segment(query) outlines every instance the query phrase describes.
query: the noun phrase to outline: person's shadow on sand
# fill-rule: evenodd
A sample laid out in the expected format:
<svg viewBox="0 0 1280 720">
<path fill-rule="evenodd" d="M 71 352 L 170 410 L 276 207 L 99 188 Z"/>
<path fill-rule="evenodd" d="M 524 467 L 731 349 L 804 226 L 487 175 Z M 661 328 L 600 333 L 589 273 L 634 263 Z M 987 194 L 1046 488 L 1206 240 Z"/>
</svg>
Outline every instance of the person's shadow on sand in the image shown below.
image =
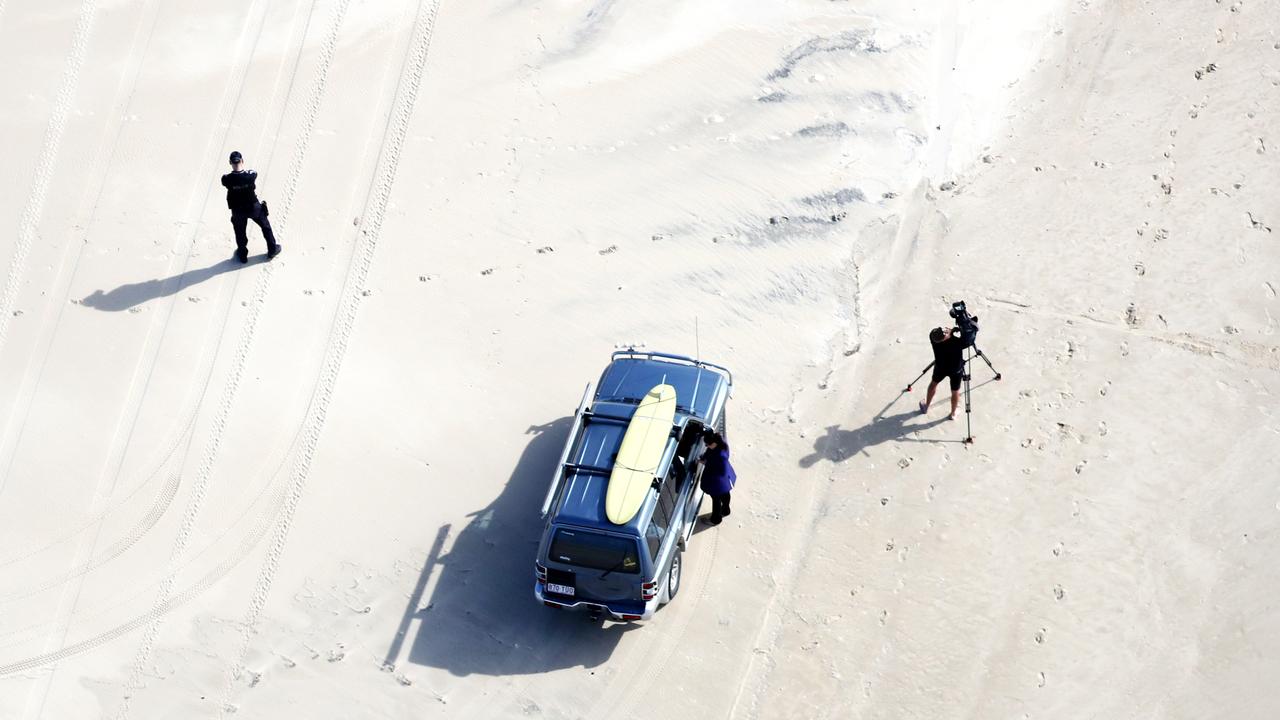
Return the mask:
<svg viewBox="0 0 1280 720">
<path fill-rule="evenodd" d="M 82 300 L 82 304 L 102 311 L 117 312 L 127 310 L 151 300 L 172 295 L 224 273 L 229 272 L 244 265 L 233 258 L 227 258 L 207 267 L 188 271 L 166 278 L 122 285 L 105 293 L 101 290 L 97 290 Z"/>
<path fill-rule="evenodd" d="M 936 442 L 940 441 L 909 438 L 908 436 L 949 421 L 943 416 L 931 421 L 915 423 L 907 422 L 912 419 L 921 417 L 917 409 L 889 416 L 877 415 L 870 423 L 858 429 L 844 430 L 835 425 L 826 428 L 826 434 L 814 441 L 814 452 L 800 460 L 800 467 L 808 468 L 823 459 L 836 463 L 844 461 L 869 447 L 890 441 Z"/>
</svg>

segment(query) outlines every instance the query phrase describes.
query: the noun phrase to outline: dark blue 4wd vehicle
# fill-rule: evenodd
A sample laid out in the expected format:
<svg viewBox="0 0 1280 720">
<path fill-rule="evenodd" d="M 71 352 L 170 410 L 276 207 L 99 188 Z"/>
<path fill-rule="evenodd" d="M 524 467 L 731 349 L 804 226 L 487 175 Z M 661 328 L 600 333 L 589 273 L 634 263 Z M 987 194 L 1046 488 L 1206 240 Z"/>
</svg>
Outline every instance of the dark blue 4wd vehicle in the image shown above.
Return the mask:
<svg viewBox="0 0 1280 720">
<path fill-rule="evenodd" d="M 535 598 L 549 607 L 585 610 L 621 621 L 649 619 L 660 605 L 670 601 L 679 591 L 682 568 L 682 552 L 692 533 L 703 494 L 698 486 L 703 429 L 712 428 L 724 435 L 726 405 L 732 385 L 731 372 L 720 366 L 683 356 L 633 350 L 617 351 L 599 380 L 594 397 L 588 384 L 541 511 L 546 522 L 536 557 Z M 652 484 L 638 511 L 624 524 L 615 524 L 606 517 L 605 498 L 618 449 L 642 398 L 657 385 L 670 385 L 676 391 L 676 411 Z"/>
</svg>

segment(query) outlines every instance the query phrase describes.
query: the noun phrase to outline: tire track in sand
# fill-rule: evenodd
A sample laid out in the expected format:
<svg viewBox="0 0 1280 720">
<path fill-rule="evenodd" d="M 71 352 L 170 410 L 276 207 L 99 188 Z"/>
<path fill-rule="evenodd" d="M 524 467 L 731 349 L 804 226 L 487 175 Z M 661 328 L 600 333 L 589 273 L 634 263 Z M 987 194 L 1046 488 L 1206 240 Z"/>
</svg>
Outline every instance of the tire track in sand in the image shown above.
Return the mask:
<svg viewBox="0 0 1280 720">
<path fill-rule="evenodd" d="M 219 348 L 238 282 L 232 282 L 229 296 L 227 288 L 228 283 L 223 283 L 218 292 L 218 298 L 227 297 L 219 306 L 222 310 L 222 326 L 218 338 L 213 344 L 214 352 L 208 354 L 202 350 L 211 344 L 207 341 L 202 344 L 200 371 L 193 375 L 197 378 L 204 378 L 198 392 L 190 395 L 194 397 L 182 421 L 172 424 L 176 430 L 166 448 L 154 454 L 159 459 L 147 464 L 154 466 L 142 481 L 124 497 L 104 508 L 95 509 L 91 507 L 86 516 L 63 527 L 59 537 L 39 541 L 11 551 L 0 557 L 0 567 L 17 562 L 71 540 L 120 509 L 131 505 L 131 500 L 166 469 L 186 440 L 188 447 L 198 416 L 198 411 L 207 392 Z M 173 499 L 181 482 L 181 467 L 167 473 L 165 482 L 156 492 L 148 510 L 124 537 L 123 541 L 113 544 L 113 549 L 98 559 L 88 561 L 76 574 L 81 574 L 97 567 L 120 554 L 143 537 L 163 514 Z M 57 331 L 83 252 L 84 244 L 79 242 L 68 279 L 63 290 L 53 329 L 41 344 L 43 351 L 35 383 L 27 383 L 24 376 L 24 384 L 33 386 L 20 394 L 18 405 L 28 409 L 40 380 L 52 337 Z M 126 100 L 120 104 L 114 116 L 121 117 L 125 115 L 136 89 L 137 74 L 141 67 L 142 56 L 138 56 L 137 61 L 128 63 L 131 70 L 125 74 L 131 76 L 130 85 Z M 112 487 L 113 492 L 118 479 L 119 471 L 132 434 L 131 430 L 118 453 L 113 451 L 113 458 L 106 463 L 109 473 L 117 478 Z M 143 56 L 150 43 L 158 18 L 159 0 L 151 0 L 147 8 L 151 15 L 150 31 L 143 45 Z M 157 343 L 162 343 L 176 298 L 169 303 L 169 312 L 164 313 L 159 332 L 148 332 L 147 345 L 152 337 L 158 335 Z M 106 182 L 104 177 L 97 190 L 85 228 L 86 235 L 96 214 Z M 124 123 L 118 122 L 106 166 L 112 165 L 118 148 L 120 136 Z M 143 397 L 131 394 L 132 398 L 127 405 L 126 416 L 136 414 Z M 223 133 L 222 139 L 223 145 L 229 136 L 230 117 L 234 115 L 240 100 L 240 91 L 231 107 L 227 122 L 228 130 Z M 189 265 L 196 238 L 194 228 L 184 263 L 184 270 Z M 0 439 L 0 467 L 7 467 L 5 443 Z M 195 201 L 194 193 L 188 202 L 186 217 L 191 217 L 195 212 L 192 208 Z M 220 119 L 226 114 L 226 90 L 224 90 L 224 99 L 217 114 Z M 214 185 L 211 180 L 206 187 L 204 202 L 206 203 Z M 149 378 L 156 358 L 152 352 L 150 365 L 144 375 Z M 185 224 L 197 229 L 200 223 L 198 218 Z M 285 95 L 286 101 L 292 94 L 292 77 Z M 103 166 L 101 155 L 94 163 L 94 167 Z M 241 82 L 234 87 L 242 89 L 244 74 L 242 70 Z M 17 440 L 7 449 L 16 451 Z M 135 371 L 135 380 L 142 375 L 140 369 Z M 278 123 L 274 134 L 279 135 L 280 127 Z M 281 109 L 281 123 L 286 109 Z M 60 578 L 66 578 L 70 574 L 64 573 Z M 218 316 L 209 322 L 211 327 Z M 247 13 L 246 18 L 252 17 L 252 13 Z"/>
<path fill-rule="evenodd" d="M 169 571 L 161 584 L 160 599 L 156 608 L 168 607 L 172 589 L 182 565 L 180 561 L 192 534 L 205 497 L 221 443 L 244 372 L 270 285 L 279 263 L 265 265 L 257 280 L 248 304 L 249 309 L 218 406 L 211 424 L 209 439 L 202 453 L 193 483 L 192 497 L 185 512 L 171 555 Z M 319 62 L 305 106 L 299 144 L 295 151 L 282 193 L 280 230 L 287 230 L 303 166 L 321 106 L 340 31 L 350 0 L 341 0 L 331 19 L 329 29 L 321 48 Z M 163 612 L 151 618 L 126 685 L 126 696 L 117 717 L 126 717 L 129 711 L 129 691 L 141 687 L 141 677 L 158 637 Z M 301 59 L 315 6 L 313 1 L 303 30 L 293 72 L 286 95 L 286 103 L 274 132 L 277 137 L 283 124 L 297 69 Z M 224 564 L 227 571 L 255 547 L 263 532 L 249 534 L 252 541 L 245 545 Z M 213 580 L 206 576 L 200 585 L 211 585 Z M 230 317 L 229 311 L 224 317 L 223 334 Z"/>
<path fill-rule="evenodd" d="M 149 0 L 140 17 L 140 22 L 130 46 L 130 52 L 108 123 L 104 128 L 102 140 L 90 166 L 89 176 L 101 178 L 94 192 L 88 185 L 75 217 L 88 216 L 84 231 L 72 245 L 76 248 L 71 270 L 64 281 L 60 270 L 51 296 L 57 309 L 51 327 L 42 327 L 42 338 L 37 341 L 35 353 L 22 377 L 21 387 L 11 408 L 8 424 L 0 435 L 0 469 L 9 467 L 8 450 L 12 450 L 5 441 L 14 416 L 18 414 L 25 418 L 43 373 L 49 350 L 65 310 L 67 297 L 88 237 L 88 227 L 93 223 L 97 207 L 107 184 L 105 169 L 111 167 L 116 160 L 127 114 L 136 91 L 138 77 L 155 32 L 159 13 L 159 0 Z M 108 514 L 110 510 L 97 515 L 91 514 L 62 528 L 63 534 L 53 539 L 42 539 L 0 554 L 1 568 L 73 539 Z M 148 479 L 124 499 L 129 500 L 161 470 L 173 454 L 172 448 Z M 34 357 L 39 357 L 34 382 L 28 382 Z M 66 250 L 60 267 L 66 264 Z"/>
<path fill-rule="evenodd" d="M 225 116 L 229 117 L 234 114 L 235 108 L 239 104 L 241 95 L 243 90 L 244 81 L 249 65 L 248 58 L 252 57 L 256 49 L 261 34 L 263 23 L 259 23 L 258 31 L 254 36 L 243 61 L 243 67 L 240 72 L 239 79 L 234 85 L 230 85 L 224 90 L 223 94 L 216 117 L 221 118 Z M 59 608 L 57 613 L 57 617 L 54 621 L 55 626 L 46 642 L 46 648 L 56 645 L 64 645 L 66 633 L 68 632 L 71 622 L 70 615 L 74 614 L 74 608 L 78 602 L 80 593 L 82 586 L 76 588 L 68 606 L 72 609 L 68 612 L 64 612 L 63 608 L 66 604 L 65 595 L 63 601 L 59 601 Z M 166 314 L 160 330 L 162 335 L 172 313 L 172 309 L 173 301 L 170 304 L 170 312 Z M 73 562 L 73 569 L 85 563 L 83 559 L 84 551 L 77 552 L 78 559 Z M 142 363 L 140 359 L 139 366 L 135 371 L 131 386 L 136 385 L 139 378 Z M 97 543 L 97 532 L 91 542 L 87 546 L 88 552 L 92 553 L 92 547 Z M 161 500 L 157 505 L 167 507 L 167 504 L 163 500 L 164 495 L 167 494 L 167 489 L 162 489 Z M 211 191 L 213 183 L 209 183 L 206 187 L 205 194 L 206 199 Z M 124 437 L 126 446 L 132 434 L 131 426 L 129 431 Z M 190 209 L 195 200 L 195 195 L 193 190 L 193 195 L 191 199 L 188 203 L 189 210 L 188 214 L 191 214 Z M 121 427 L 125 424 L 124 417 L 121 422 L 117 427 L 116 433 L 119 434 Z M 190 253 L 194 243 L 188 249 L 186 261 L 188 264 L 190 260 Z M 20 661 L 8 667 L 15 667 L 28 661 Z M 44 653 L 38 657 L 42 657 L 59 651 L 53 651 Z M 190 422 L 194 422 L 195 413 L 193 409 L 191 416 Z M 5 668 L 0 668 L 0 675 L 6 674 Z M 226 123 L 228 134 L 230 130 L 230 122 Z M 119 445 L 119 441 L 113 442 L 113 447 Z M 48 681 L 46 676 L 45 686 L 47 691 Z M 234 100 L 230 99 L 234 88 Z M 154 332 L 148 332 L 148 340 L 153 333 Z M 58 642 L 51 642 L 56 637 Z M 214 123 L 216 127 L 222 123 Z M 149 380 L 149 370 L 146 374 Z M 223 142 L 225 142 L 225 134 L 224 132 Z M 131 388 L 131 395 L 135 394 Z M 265 11 L 262 18 L 265 19 Z M 208 155 L 207 149 L 204 155 Z M 109 476 L 112 473 L 105 473 Z M 30 704 L 27 709 L 30 711 Z M 154 352 L 152 360 L 154 361 Z M 154 512 L 155 506 L 152 507 Z M 102 495 L 99 491 L 98 495 Z M 176 492 L 176 485 L 174 488 Z M 99 526 L 99 533 L 101 529 Z"/>
<path fill-rule="evenodd" d="M 242 667 L 280 562 L 320 438 L 359 307 L 362 289 L 371 267 L 425 68 L 441 0 L 419 0 L 411 42 L 397 86 L 392 111 L 388 119 L 373 182 L 365 203 L 365 227 L 357 238 L 358 246 L 352 258 L 354 273 L 347 274 L 338 311 L 333 322 L 318 383 L 313 393 L 302 427 L 301 446 L 292 466 L 284 500 L 260 574 L 250 597 L 250 603 L 241 627 L 240 645 L 227 678 L 219 708 L 225 714 L 236 678 Z"/>
<path fill-rule="evenodd" d="M 199 579 L 179 592 L 157 600 L 148 611 L 109 630 L 57 650 L 0 665 L 0 676 L 21 672 L 53 663 L 90 650 L 147 626 L 206 591 L 235 567 L 264 537 L 276 515 L 275 509 L 284 503 L 284 488 L 280 488 L 274 495 L 252 530 L 243 538 L 235 551 Z M 279 468 L 269 474 L 273 476 L 279 474 Z M 343 7 L 349 4 L 349 0 L 344 0 Z M 296 178 L 289 186 L 296 186 Z M 297 445 L 298 439 L 294 440 L 293 447 Z M 317 87 L 323 87 L 323 83 L 317 83 Z"/>
<path fill-rule="evenodd" d="M 68 119 L 76 93 L 97 9 L 97 0 L 85 0 L 79 13 L 71 47 L 39 156 L 31 188 L 20 218 L 14 253 L 4 288 L 0 293 L 0 351 L 4 347 L 15 300 L 26 269 L 26 260 L 35 237 Z M 0 493 L 4 490 L 5 475 L 0 475 Z M 4 13 L 0 4 L 0 19 Z"/>
<path fill-rule="evenodd" d="M 676 616 L 656 618 L 648 623 L 647 631 L 656 631 L 650 643 L 632 654 L 642 659 L 638 664 L 642 669 L 639 674 L 631 674 L 631 680 L 599 700 L 586 717 L 615 718 L 628 718 L 636 715 L 635 708 L 645 709 L 644 699 L 661 673 L 670 669 L 669 660 L 682 646 L 681 641 L 706 597 L 708 584 L 718 551 L 720 532 L 713 531 L 711 537 L 698 544 L 710 547 L 697 562 L 690 589 L 698 593 L 692 600 L 681 604 L 678 597 L 663 608 L 663 615 L 674 610 Z M 702 522 L 696 517 L 694 523 Z"/>
</svg>

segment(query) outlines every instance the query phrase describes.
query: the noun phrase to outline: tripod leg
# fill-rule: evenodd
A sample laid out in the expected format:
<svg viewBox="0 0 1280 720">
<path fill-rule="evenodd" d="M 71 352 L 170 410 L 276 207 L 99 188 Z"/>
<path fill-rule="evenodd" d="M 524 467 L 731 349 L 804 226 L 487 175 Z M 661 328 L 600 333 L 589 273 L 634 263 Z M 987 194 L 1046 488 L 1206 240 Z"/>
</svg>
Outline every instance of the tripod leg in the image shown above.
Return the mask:
<svg viewBox="0 0 1280 720">
<path fill-rule="evenodd" d="M 1002 376 L 1000 372 L 996 370 L 984 352 L 979 349 L 975 345 L 973 349 L 976 355 L 982 358 L 995 375 L 995 380 L 1001 380 Z"/>
<path fill-rule="evenodd" d="M 907 385 L 903 392 L 911 392 L 913 385 L 917 382 L 934 366 L 934 362 L 930 362 L 913 381 Z"/>
<path fill-rule="evenodd" d="M 967 444 L 973 443 L 973 439 L 971 421 L 971 407 L 970 382 L 971 376 L 969 372 L 969 366 L 972 356 L 965 360 L 963 368 L 964 398 L 965 402 L 966 426 L 966 436 L 963 442 Z M 974 350 L 979 356 L 982 353 L 975 348 Z"/>
</svg>

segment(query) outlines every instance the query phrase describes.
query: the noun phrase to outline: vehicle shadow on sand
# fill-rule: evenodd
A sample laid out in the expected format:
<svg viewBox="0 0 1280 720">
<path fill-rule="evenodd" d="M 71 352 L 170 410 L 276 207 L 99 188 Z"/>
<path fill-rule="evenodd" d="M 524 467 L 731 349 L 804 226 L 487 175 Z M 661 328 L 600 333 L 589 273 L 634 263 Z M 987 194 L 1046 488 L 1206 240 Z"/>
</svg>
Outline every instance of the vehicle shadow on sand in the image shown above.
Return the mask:
<svg viewBox="0 0 1280 720">
<path fill-rule="evenodd" d="M 207 267 L 191 270 L 166 278 L 122 285 L 107 292 L 96 290 L 81 301 L 83 305 L 107 312 L 121 312 L 155 299 L 170 296 L 224 273 L 232 271 L 245 265 L 232 258 L 227 258 Z"/>
<path fill-rule="evenodd" d="M 444 669 L 457 676 L 534 674 L 567 667 L 596 667 L 608 660 L 623 634 L 638 626 L 590 621 L 588 614 L 552 609 L 537 603 L 533 594 L 535 556 L 543 525 L 539 512 L 551 477 L 568 436 L 573 419 L 568 417 L 527 429 L 532 437 L 500 495 L 489 505 L 471 514 L 469 522 L 457 535 L 447 552 L 442 553 L 451 526 L 440 527 L 398 632 L 388 652 L 386 663 L 393 666 L 405 642 L 411 642 L 407 662 Z M 438 575 L 428 602 L 422 599 L 433 575 Z M 419 622 L 410 639 L 405 636 L 415 619 Z"/>
</svg>

